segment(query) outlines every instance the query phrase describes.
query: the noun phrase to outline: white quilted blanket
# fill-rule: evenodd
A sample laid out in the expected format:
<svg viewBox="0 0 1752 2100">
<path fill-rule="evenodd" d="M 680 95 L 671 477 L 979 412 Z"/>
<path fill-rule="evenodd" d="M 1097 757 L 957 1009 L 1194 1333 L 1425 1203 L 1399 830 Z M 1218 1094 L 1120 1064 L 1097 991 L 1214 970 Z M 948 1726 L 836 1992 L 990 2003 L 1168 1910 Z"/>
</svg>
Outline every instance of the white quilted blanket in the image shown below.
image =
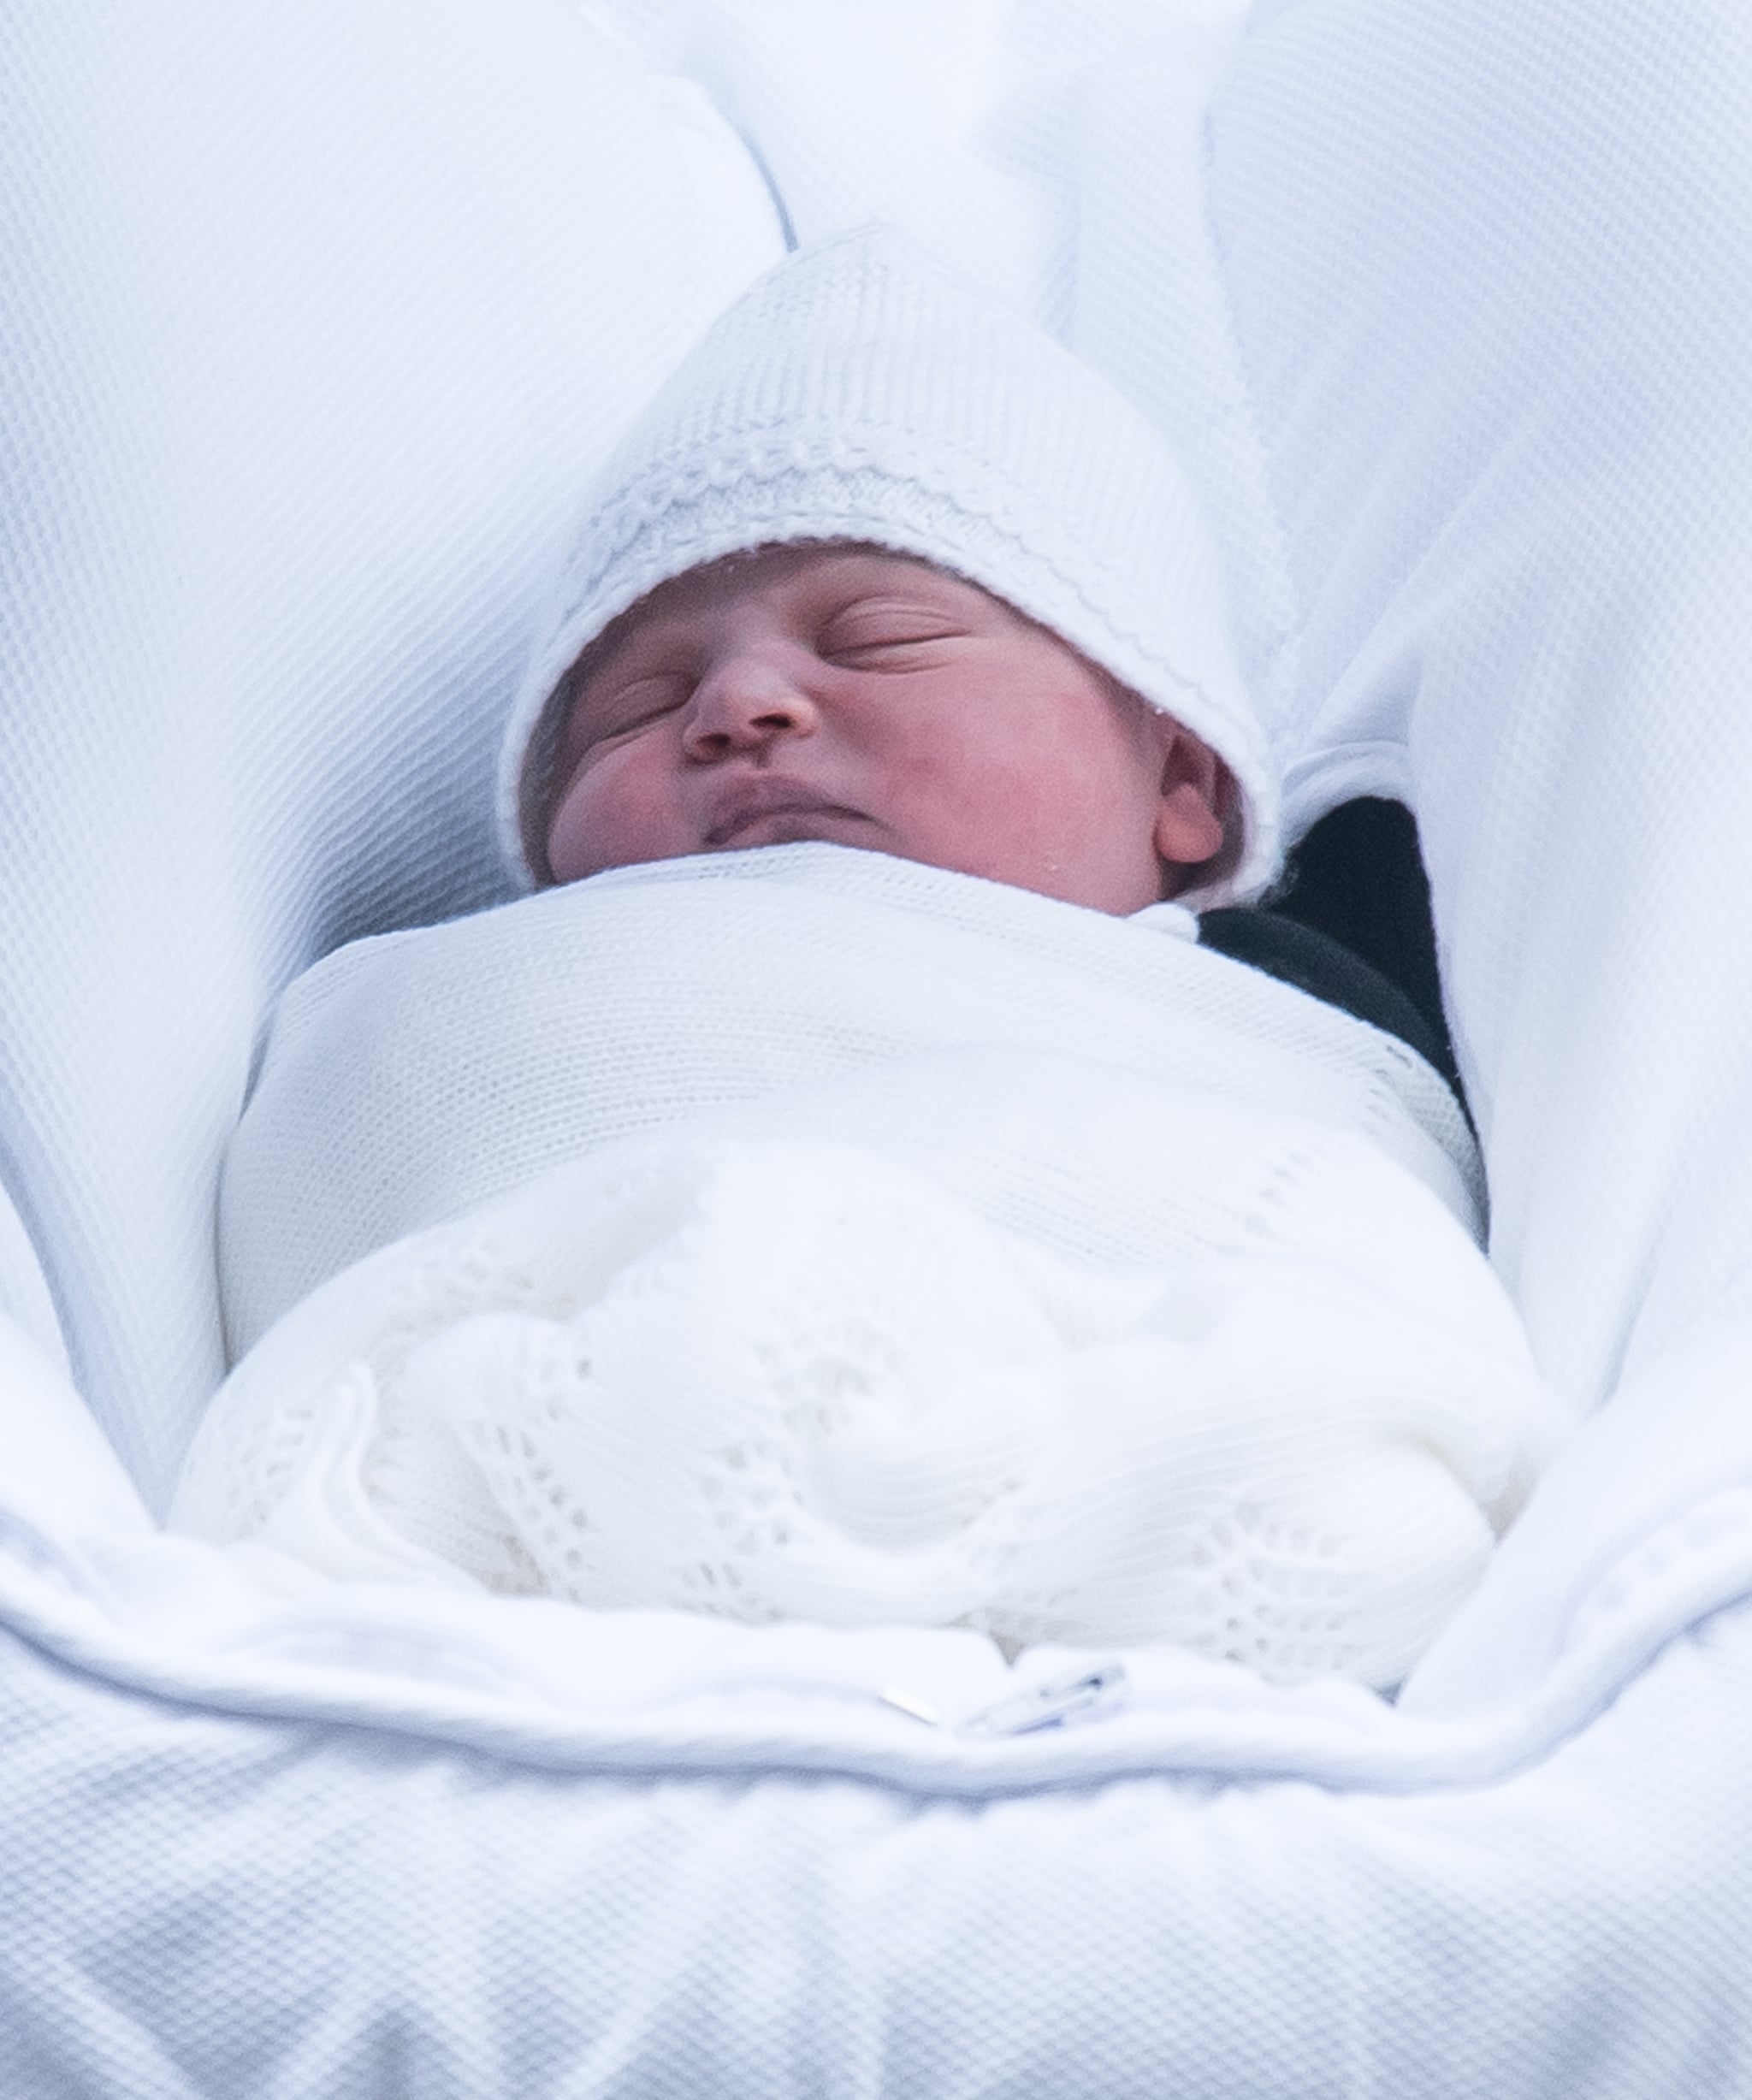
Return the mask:
<svg viewBox="0 0 1752 2100">
<path fill-rule="evenodd" d="M 257 1340 L 215 1404 L 193 1451 L 173 1521 L 198 1535 L 265 1544 L 331 1573 L 842 1625 L 968 1625 L 1007 1644 L 1174 1642 L 1289 1680 L 1331 1671 L 1392 1685 L 1471 1588 L 1552 1440 L 1553 1412 L 1506 1302 L 1469 1233 L 1476 1161 L 1447 1088 L 1395 1039 L 1193 942 L 1188 914 L 1128 922 L 881 855 L 817 845 L 634 868 L 453 925 L 368 943 L 319 967 L 287 997 L 226 1174 L 222 1257 L 235 1333 Z"/>
</svg>

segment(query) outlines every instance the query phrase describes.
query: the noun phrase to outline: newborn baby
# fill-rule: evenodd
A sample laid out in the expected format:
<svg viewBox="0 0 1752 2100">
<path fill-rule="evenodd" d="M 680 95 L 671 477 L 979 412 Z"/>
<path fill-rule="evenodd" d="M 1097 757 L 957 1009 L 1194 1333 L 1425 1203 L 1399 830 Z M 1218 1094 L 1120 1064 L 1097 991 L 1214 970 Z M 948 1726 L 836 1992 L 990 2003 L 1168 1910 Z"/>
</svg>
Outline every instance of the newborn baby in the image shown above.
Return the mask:
<svg viewBox="0 0 1752 2100">
<path fill-rule="evenodd" d="M 850 236 L 790 260 L 731 311 L 657 399 L 607 470 L 553 625 L 506 735 L 501 794 L 509 853 L 537 895 L 476 918 L 361 944 L 323 962 L 288 992 L 225 1173 L 220 1243 L 235 1368 L 196 1440 L 173 1519 L 180 1527 L 334 1573 L 833 1623 L 965 1624 L 1004 1642 L 1181 1642 L 1287 1679 L 1333 1670 L 1389 1687 L 1470 1587 L 1552 1440 L 1552 1408 L 1480 1251 L 1477 1155 L 1453 1097 L 1379 1003 L 1350 1012 L 1200 946 L 1191 908 L 1255 895 L 1274 867 L 1275 778 L 1231 655 L 1216 564 L 1180 470 L 1129 407 L 1045 339 L 884 234 Z"/>
</svg>

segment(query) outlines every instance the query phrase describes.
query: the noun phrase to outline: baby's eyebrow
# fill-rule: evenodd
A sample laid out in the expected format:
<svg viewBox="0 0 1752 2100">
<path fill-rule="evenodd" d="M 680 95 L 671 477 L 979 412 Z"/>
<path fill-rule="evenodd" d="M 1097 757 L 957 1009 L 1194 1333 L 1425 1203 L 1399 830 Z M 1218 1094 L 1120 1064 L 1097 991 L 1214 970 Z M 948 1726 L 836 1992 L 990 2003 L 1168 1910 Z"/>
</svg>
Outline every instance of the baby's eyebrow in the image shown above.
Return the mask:
<svg viewBox="0 0 1752 2100">
<path fill-rule="evenodd" d="M 669 630 L 672 616 L 659 610 L 633 608 L 607 624 L 574 664 L 572 673 L 575 690 L 582 692 L 584 687 L 618 670 L 629 660 L 649 652 L 662 653 L 677 645 Z"/>
<path fill-rule="evenodd" d="M 826 614 L 829 621 L 859 612 L 887 613 L 905 617 L 924 617 L 948 621 L 966 620 L 969 610 L 929 589 L 913 591 L 902 585 L 867 589 L 836 601 Z"/>
</svg>

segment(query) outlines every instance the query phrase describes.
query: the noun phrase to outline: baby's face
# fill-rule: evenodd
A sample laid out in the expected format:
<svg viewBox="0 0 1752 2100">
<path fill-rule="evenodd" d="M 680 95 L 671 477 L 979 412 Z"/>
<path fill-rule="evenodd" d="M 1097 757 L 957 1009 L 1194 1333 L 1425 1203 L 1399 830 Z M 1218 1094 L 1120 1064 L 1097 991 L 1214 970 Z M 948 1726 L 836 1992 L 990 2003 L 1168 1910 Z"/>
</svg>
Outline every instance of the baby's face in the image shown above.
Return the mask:
<svg viewBox="0 0 1752 2100">
<path fill-rule="evenodd" d="M 697 569 L 666 583 L 610 629 L 585 660 L 560 738 L 546 843 L 551 873 L 562 884 L 619 865 L 807 840 L 839 842 L 986 878 L 1101 910 L 1126 914 L 1176 892 L 1220 847 L 1226 775 L 1209 748 L 998 598 L 924 561 L 858 546 L 771 547 Z"/>
</svg>

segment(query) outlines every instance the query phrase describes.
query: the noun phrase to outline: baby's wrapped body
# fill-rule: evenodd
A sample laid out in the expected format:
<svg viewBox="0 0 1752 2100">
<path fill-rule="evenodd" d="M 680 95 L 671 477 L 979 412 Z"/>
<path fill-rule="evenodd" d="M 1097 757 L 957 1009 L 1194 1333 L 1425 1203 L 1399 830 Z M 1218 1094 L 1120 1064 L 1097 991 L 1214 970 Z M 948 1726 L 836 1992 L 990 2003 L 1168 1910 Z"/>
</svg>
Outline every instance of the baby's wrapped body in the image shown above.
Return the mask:
<svg viewBox="0 0 1752 2100">
<path fill-rule="evenodd" d="M 842 1624 L 967 1624 L 1010 1643 L 1182 1644 L 1288 1679 L 1328 1671 L 1392 1685 L 1474 1582 L 1551 1441 L 1554 1416 L 1510 1309 L 1474 1241 L 1478 1196 L 1472 1143 L 1447 1087 L 1399 1039 L 1197 944 L 1174 906 L 1126 920 L 887 855 L 809 843 L 620 869 L 465 921 L 364 943 L 323 963 L 288 994 L 226 1169 L 221 1242 L 228 1321 L 242 1358 L 197 1439 L 175 1513 L 178 1527 L 347 1575 Z"/>
</svg>

